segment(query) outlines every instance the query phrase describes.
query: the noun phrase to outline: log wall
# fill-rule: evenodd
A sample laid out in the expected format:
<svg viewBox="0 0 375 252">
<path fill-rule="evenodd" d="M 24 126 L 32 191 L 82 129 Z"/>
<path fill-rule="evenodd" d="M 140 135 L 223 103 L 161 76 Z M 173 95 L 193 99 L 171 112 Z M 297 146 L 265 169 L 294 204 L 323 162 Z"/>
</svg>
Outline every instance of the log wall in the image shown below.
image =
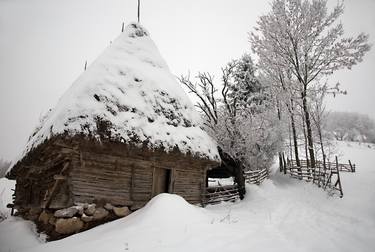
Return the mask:
<svg viewBox="0 0 375 252">
<path fill-rule="evenodd" d="M 119 206 L 128 206 L 134 209 L 140 208 L 150 200 L 155 194 L 155 181 L 167 181 L 166 192 L 178 194 L 191 203 L 202 203 L 202 194 L 206 189 L 206 175 L 207 169 L 219 165 L 215 162 L 194 158 L 193 156 L 182 154 L 178 151 L 165 152 L 161 150 L 150 150 L 146 148 L 141 148 L 121 143 L 107 142 L 101 142 L 90 139 L 77 137 L 71 138 L 56 137 L 47 141 L 24 159 L 17 167 L 16 204 L 21 206 L 34 205 L 43 208 L 50 208 L 55 209 L 68 207 L 76 203 L 109 203 Z M 169 177 L 158 180 L 154 180 L 158 173 Z M 166 169 L 169 171 L 160 173 L 160 169 Z"/>
</svg>

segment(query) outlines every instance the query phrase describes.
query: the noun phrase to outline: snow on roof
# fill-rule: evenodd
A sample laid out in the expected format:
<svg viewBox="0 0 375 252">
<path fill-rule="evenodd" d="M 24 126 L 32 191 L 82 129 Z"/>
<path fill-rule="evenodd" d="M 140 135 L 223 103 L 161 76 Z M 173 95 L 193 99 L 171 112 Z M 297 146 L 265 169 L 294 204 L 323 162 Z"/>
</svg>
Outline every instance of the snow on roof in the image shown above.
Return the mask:
<svg viewBox="0 0 375 252">
<path fill-rule="evenodd" d="M 176 147 L 183 153 L 191 153 L 200 157 L 218 161 L 220 160 L 215 141 L 204 131 L 200 127 L 200 117 L 184 91 L 172 74 L 149 35 L 148 31 L 136 23 L 131 23 L 119 37 L 101 54 L 73 84 L 62 97 L 55 108 L 48 113 L 30 138 L 22 156 L 53 135 L 64 133 L 71 135 L 82 133 L 86 135 L 92 135 L 99 139 L 104 136 L 124 142 L 145 143 L 151 148 L 163 148 L 168 151 Z"/>
</svg>

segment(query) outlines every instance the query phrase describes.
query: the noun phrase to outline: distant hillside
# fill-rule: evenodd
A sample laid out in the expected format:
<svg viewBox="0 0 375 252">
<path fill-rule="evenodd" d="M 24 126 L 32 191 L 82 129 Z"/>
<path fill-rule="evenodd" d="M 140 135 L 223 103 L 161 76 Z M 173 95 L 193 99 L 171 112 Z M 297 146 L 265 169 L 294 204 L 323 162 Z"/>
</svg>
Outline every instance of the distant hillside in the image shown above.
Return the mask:
<svg viewBox="0 0 375 252">
<path fill-rule="evenodd" d="M 334 135 L 337 140 L 341 140 L 363 142 L 368 142 L 375 143 L 375 121 L 367 115 L 351 112 L 331 112 L 327 119 L 326 130 Z"/>
</svg>

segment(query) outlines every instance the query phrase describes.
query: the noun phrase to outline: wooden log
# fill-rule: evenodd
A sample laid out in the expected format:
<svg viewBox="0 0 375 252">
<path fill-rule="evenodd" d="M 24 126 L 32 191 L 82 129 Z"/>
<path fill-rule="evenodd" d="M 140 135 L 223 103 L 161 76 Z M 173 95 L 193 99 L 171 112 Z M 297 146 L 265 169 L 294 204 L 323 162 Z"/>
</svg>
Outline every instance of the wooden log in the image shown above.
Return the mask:
<svg viewBox="0 0 375 252">
<path fill-rule="evenodd" d="M 68 178 L 66 176 L 58 174 L 57 174 L 52 177 L 56 180 L 65 180 Z"/>
</svg>

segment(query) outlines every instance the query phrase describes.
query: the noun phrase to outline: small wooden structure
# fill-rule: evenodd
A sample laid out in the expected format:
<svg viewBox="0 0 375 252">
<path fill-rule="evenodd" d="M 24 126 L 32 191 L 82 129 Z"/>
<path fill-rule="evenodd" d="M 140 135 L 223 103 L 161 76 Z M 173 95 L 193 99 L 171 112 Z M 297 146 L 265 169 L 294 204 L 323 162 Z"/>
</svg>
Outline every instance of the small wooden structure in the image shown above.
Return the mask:
<svg viewBox="0 0 375 252">
<path fill-rule="evenodd" d="M 206 171 L 221 164 L 216 142 L 199 126 L 199 115 L 179 84 L 172 75 L 146 30 L 139 24 L 132 24 L 127 26 L 125 30 L 86 70 L 67 91 L 54 109 L 50 111 L 30 137 L 22 158 L 15 164 L 7 175 L 10 179 L 16 179 L 15 197 L 13 206 L 19 215 L 48 224 L 52 218 L 46 216 L 52 215 L 57 218 L 71 218 L 71 222 L 79 226 L 73 231 L 82 230 L 81 220 L 92 223 L 82 212 L 82 206 L 99 222 L 104 220 L 88 210 L 88 204 L 94 203 L 99 216 L 107 214 L 103 208 L 106 204 L 110 212 L 112 207 L 135 210 L 143 206 L 153 197 L 161 193 L 172 193 L 180 195 L 192 204 L 203 204 L 206 188 Z M 64 230 L 59 234 L 65 234 L 74 232 Z M 56 210 L 62 210 L 57 215 Z"/>
</svg>

